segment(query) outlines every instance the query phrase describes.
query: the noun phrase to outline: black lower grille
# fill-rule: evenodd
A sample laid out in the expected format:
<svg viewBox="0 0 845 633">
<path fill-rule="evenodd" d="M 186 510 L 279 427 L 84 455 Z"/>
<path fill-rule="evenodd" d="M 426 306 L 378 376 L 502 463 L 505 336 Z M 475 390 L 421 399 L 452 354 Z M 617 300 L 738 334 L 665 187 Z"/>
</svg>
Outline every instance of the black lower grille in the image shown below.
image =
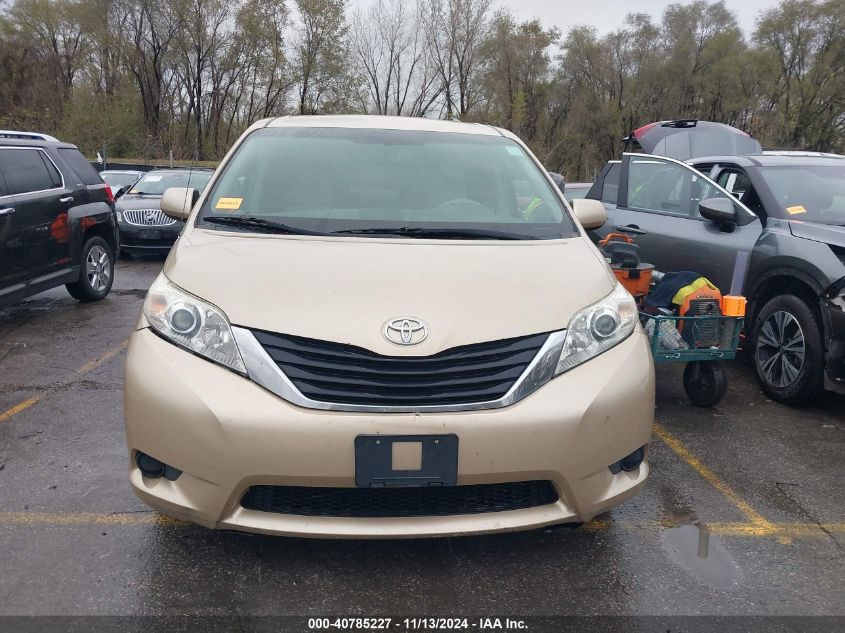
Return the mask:
<svg viewBox="0 0 845 633">
<path fill-rule="evenodd" d="M 246 509 L 290 515 L 332 517 L 408 517 L 441 516 L 498 512 L 536 507 L 557 502 L 559 495 L 550 481 L 526 481 L 498 484 L 389 488 L 336 488 L 273 486 L 252 486 L 242 498 L 241 505 Z"/>
<path fill-rule="evenodd" d="M 377 406 L 412 406 L 468 404 L 497 400 L 506 394 L 533 359 L 548 337 L 544 334 L 457 347 L 431 356 L 383 356 L 359 347 L 286 335 L 254 331 L 255 337 L 282 371 L 307 398 L 322 402 Z"/>
</svg>

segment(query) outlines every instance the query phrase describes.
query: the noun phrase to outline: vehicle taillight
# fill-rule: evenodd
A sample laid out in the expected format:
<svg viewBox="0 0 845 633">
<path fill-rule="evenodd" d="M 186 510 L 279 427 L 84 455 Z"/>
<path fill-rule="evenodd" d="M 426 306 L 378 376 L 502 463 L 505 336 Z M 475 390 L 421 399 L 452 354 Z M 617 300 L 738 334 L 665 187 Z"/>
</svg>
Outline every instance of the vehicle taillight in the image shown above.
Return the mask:
<svg viewBox="0 0 845 633">
<path fill-rule="evenodd" d="M 107 184 L 106 183 L 105 188 L 105 189 L 108 201 L 114 205 L 115 201 L 111 187 Z"/>
</svg>

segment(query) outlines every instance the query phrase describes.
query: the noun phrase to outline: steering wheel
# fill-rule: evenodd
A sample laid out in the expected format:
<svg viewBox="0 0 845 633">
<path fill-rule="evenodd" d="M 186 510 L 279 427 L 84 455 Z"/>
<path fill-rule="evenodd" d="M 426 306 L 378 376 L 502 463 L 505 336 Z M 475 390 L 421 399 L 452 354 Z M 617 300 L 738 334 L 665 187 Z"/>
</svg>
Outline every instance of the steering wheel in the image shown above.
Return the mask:
<svg viewBox="0 0 845 633">
<path fill-rule="evenodd" d="M 467 198 L 455 198 L 445 201 L 436 207 L 440 208 L 448 206 L 461 205 L 472 205 L 482 209 L 486 209 L 487 207 L 477 201 Z"/>
</svg>

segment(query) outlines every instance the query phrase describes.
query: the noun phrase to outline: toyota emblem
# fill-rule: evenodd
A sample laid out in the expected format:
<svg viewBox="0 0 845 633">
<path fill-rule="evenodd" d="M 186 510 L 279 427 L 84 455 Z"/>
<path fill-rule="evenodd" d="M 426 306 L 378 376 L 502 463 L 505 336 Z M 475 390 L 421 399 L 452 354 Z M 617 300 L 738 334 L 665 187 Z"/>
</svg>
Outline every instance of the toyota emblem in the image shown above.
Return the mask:
<svg viewBox="0 0 845 633">
<path fill-rule="evenodd" d="M 386 339 L 394 344 L 407 346 L 419 344 L 428 338 L 428 327 L 422 320 L 410 317 L 400 317 L 389 320 L 385 324 L 383 330 L 383 334 Z"/>
</svg>

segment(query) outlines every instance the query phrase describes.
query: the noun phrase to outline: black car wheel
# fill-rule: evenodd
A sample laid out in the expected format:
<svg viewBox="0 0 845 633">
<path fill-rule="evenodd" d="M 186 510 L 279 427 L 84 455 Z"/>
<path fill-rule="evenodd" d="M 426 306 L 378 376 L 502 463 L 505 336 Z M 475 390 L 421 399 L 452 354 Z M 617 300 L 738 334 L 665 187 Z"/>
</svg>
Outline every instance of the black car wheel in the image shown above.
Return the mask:
<svg viewBox="0 0 845 633">
<path fill-rule="evenodd" d="M 800 404 L 816 396 L 823 389 L 824 369 L 824 350 L 822 329 L 816 312 L 802 299 L 793 295 L 785 295 L 774 298 L 764 305 L 756 319 L 753 331 L 753 348 L 756 373 L 766 394 L 774 400 L 788 404 Z"/>
<path fill-rule="evenodd" d="M 99 301 L 108 295 L 112 285 L 114 273 L 114 262 L 111 248 L 103 238 L 95 236 L 89 239 L 83 247 L 81 255 L 79 280 L 65 285 L 71 296 L 80 301 L 85 302 Z"/>
</svg>

